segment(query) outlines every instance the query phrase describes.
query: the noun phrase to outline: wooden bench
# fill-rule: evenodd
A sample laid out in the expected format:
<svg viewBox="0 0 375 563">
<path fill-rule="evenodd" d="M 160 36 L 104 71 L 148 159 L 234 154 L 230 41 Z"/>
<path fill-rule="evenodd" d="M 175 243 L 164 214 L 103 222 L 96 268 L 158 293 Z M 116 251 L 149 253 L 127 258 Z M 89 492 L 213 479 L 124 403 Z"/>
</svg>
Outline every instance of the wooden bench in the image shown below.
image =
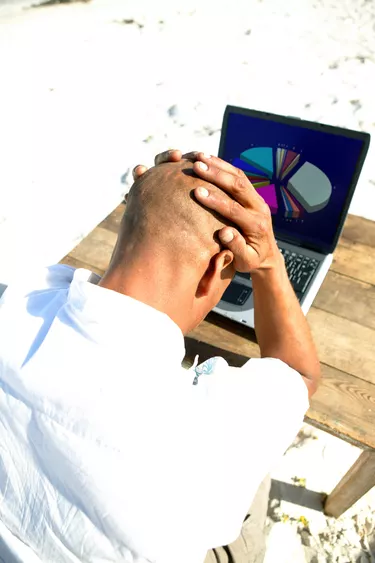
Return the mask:
<svg viewBox="0 0 375 563">
<path fill-rule="evenodd" d="M 316 342 L 322 364 L 323 382 L 311 402 L 311 406 L 306 416 L 306 421 L 365 450 L 327 499 L 325 505 L 326 514 L 338 517 L 375 484 L 375 223 L 355 216 L 349 216 L 335 254 L 333 264 L 307 316 Z M 254 331 L 211 313 L 186 339 L 186 363 L 192 362 L 196 353 L 202 360 L 213 355 L 222 355 L 233 365 L 241 365 L 250 357 L 260 357 Z M 77 267 L 83 267 L 101 274 L 106 270 L 116 239 L 124 207 L 122 203 L 76 247 L 62 262 Z"/>
</svg>

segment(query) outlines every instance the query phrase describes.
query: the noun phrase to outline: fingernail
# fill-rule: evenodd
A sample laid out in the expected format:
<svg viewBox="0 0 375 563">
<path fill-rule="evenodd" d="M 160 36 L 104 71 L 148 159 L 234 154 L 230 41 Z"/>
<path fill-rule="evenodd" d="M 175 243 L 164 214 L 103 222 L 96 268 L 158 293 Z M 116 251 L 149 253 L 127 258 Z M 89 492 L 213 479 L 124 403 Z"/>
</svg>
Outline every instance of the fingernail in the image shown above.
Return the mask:
<svg viewBox="0 0 375 563">
<path fill-rule="evenodd" d="M 202 162 L 198 162 L 198 165 L 201 170 L 206 171 L 208 170 L 208 168 L 207 164 L 206 164 Z"/>
<path fill-rule="evenodd" d="M 228 243 L 232 241 L 234 237 L 233 232 L 231 231 L 226 231 L 222 234 L 220 234 L 220 238 L 223 243 Z"/>
<path fill-rule="evenodd" d="M 208 197 L 209 193 L 209 192 L 206 188 L 202 187 L 198 187 L 197 190 L 198 194 L 202 197 Z"/>
<path fill-rule="evenodd" d="M 210 159 L 211 157 L 211 155 L 204 153 L 202 153 L 204 158 L 206 159 Z"/>
</svg>

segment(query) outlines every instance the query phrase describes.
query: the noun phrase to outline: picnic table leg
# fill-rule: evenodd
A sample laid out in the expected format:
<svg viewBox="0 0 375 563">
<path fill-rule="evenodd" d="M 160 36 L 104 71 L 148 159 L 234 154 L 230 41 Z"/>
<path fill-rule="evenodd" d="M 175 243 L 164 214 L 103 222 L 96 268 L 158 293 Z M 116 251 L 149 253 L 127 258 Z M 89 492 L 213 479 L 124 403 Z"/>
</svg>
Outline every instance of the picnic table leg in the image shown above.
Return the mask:
<svg viewBox="0 0 375 563">
<path fill-rule="evenodd" d="M 353 505 L 359 499 L 375 485 L 375 451 L 364 451 L 331 493 L 327 498 L 324 507 L 324 511 L 328 516 L 332 516 L 337 518 Z"/>
</svg>

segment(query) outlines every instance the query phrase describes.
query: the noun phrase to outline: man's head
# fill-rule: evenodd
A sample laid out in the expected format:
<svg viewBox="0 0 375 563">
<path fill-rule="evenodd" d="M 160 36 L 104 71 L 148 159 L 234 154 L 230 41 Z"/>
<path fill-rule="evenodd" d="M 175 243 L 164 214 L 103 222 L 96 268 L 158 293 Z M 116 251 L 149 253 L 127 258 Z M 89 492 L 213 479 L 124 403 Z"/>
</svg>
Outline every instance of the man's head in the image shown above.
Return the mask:
<svg viewBox="0 0 375 563">
<path fill-rule="evenodd" d="M 129 295 L 166 313 L 186 332 L 198 324 L 218 302 L 234 275 L 233 257 L 231 252 L 222 248 L 218 240 L 217 233 L 227 223 L 199 204 L 194 198 L 193 190 L 199 186 L 204 187 L 207 183 L 196 177 L 192 170 L 192 163 L 186 160 L 176 163 L 166 163 L 151 169 L 137 180 L 130 191 L 117 243 L 108 272 L 103 279 L 102 285 Z"/>
</svg>

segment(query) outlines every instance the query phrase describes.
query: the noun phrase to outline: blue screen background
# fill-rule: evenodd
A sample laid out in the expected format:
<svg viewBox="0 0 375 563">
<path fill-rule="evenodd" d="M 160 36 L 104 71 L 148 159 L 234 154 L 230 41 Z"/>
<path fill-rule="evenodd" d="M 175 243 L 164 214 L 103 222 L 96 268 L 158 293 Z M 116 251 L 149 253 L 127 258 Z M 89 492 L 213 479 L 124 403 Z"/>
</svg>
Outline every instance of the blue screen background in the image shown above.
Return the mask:
<svg viewBox="0 0 375 563">
<path fill-rule="evenodd" d="M 314 213 L 306 213 L 300 218 L 285 218 L 283 209 L 281 205 L 276 214 L 272 216 L 275 232 L 280 238 L 284 234 L 289 238 L 293 237 L 301 243 L 311 244 L 321 248 L 323 252 L 332 245 L 334 240 L 352 180 L 363 145 L 362 140 L 317 130 L 280 123 L 242 114 L 229 113 L 226 134 L 220 157 L 231 163 L 234 158 L 238 158 L 242 152 L 251 147 L 271 147 L 275 149 L 279 147 L 293 150 L 301 154 L 299 165 L 308 161 L 320 168 L 328 177 L 332 185 L 332 195 L 325 208 Z"/>
</svg>

